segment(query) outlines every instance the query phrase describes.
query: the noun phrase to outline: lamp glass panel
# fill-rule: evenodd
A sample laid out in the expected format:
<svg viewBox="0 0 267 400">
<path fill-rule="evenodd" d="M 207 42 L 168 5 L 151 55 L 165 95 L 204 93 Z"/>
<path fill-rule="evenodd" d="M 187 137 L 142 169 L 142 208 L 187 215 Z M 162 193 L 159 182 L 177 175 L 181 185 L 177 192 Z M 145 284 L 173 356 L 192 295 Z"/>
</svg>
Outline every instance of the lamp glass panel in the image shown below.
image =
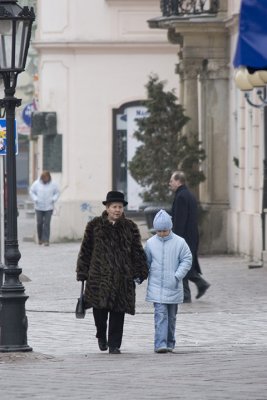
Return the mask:
<svg viewBox="0 0 267 400">
<path fill-rule="evenodd" d="M 263 80 L 261 78 L 258 71 L 257 71 L 252 74 L 248 74 L 247 76 L 248 80 L 252 85 L 254 87 L 261 87 L 265 85 Z"/>
<path fill-rule="evenodd" d="M 259 70 L 258 73 L 260 77 L 266 85 L 267 82 L 267 71 L 265 70 Z"/>
<path fill-rule="evenodd" d="M 8 34 L 10 33 L 6 34 L 0 34 L 0 68 L 3 69 L 10 69 L 11 67 L 12 47 L 12 34 Z"/>
<path fill-rule="evenodd" d="M 16 26 L 16 41 L 15 62 L 15 68 L 22 69 L 24 69 L 25 65 L 24 66 L 26 59 L 25 54 L 27 47 L 27 43 L 29 27 L 29 21 L 21 20 L 22 21 L 17 21 Z"/>
<path fill-rule="evenodd" d="M 248 77 L 248 72 L 246 68 L 241 68 L 243 67 L 239 68 L 238 68 L 235 73 L 235 81 L 236 85 L 240 90 L 245 91 L 251 90 L 253 89 L 253 85 L 249 82 Z"/>
<path fill-rule="evenodd" d="M 11 35 L 12 33 L 12 21 L 10 20 L 0 20 L 0 35 Z"/>
</svg>

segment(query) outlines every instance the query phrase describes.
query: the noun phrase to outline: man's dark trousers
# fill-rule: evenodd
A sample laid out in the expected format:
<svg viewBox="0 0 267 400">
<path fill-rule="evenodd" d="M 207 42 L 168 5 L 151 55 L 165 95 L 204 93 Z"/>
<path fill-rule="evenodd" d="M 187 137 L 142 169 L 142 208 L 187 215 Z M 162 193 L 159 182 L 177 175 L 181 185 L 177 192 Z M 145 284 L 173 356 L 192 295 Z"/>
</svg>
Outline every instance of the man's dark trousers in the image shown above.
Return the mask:
<svg viewBox="0 0 267 400">
<path fill-rule="evenodd" d="M 208 283 L 203 279 L 201 275 L 198 271 L 200 269 L 199 266 L 197 256 L 193 256 L 192 266 L 191 268 L 183 280 L 184 296 L 184 301 L 187 302 L 191 302 L 191 292 L 189 286 L 189 281 L 191 281 L 195 283 L 198 289 L 198 291 L 201 291 L 201 289 L 207 287 Z"/>
</svg>

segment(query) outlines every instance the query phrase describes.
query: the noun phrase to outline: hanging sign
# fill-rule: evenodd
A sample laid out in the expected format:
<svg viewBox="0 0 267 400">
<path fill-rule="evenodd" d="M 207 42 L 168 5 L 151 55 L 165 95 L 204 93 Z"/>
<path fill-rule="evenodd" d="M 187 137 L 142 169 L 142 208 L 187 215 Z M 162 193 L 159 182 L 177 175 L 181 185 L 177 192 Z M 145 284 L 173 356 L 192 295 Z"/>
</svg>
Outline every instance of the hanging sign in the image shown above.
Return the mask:
<svg viewBox="0 0 267 400">
<path fill-rule="evenodd" d="M 0 118 L 0 156 L 2 155 L 6 155 L 7 146 L 6 139 L 6 119 L 2 118 Z M 18 152 L 18 145 L 17 134 L 16 123 L 16 119 L 14 128 L 15 134 L 15 153 L 17 156 Z"/>
<path fill-rule="evenodd" d="M 34 101 L 31 103 L 27 104 L 24 108 L 22 112 L 22 117 L 23 121 L 26 125 L 30 127 L 31 125 L 31 117 L 33 112 L 37 109 L 35 101 Z"/>
</svg>

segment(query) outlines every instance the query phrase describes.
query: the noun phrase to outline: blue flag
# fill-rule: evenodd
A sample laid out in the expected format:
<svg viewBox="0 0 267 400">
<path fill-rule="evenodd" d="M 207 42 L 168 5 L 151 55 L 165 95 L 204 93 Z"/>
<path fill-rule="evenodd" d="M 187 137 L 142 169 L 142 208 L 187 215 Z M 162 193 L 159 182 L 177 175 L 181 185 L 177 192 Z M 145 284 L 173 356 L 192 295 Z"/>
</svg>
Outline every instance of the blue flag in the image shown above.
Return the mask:
<svg viewBox="0 0 267 400">
<path fill-rule="evenodd" d="M 267 69 L 267 0 L 242 0 L 240 12 L 239 34 L 236 51 L 233 63 L 236 68 L 242 65 L 254 69 Z"/>
</svg>

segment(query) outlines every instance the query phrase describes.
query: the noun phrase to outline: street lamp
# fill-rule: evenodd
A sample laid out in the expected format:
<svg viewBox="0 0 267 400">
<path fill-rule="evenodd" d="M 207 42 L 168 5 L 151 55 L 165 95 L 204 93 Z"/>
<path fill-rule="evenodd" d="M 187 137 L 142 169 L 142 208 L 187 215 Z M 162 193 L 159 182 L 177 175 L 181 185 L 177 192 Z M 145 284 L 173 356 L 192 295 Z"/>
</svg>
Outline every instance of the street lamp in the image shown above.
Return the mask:
<svg viewBox="0 0 267 400">
<path fill-rule="evenodd" d="M 235 75 L 234 77 L 236 85 L 240 90 L 244 92 L 245 98 L 248 104 L 256 108 L 264 108 L 267 104 L 267 96 L 266 92 L 267 78 L 267 70 L 261 69 L 257 69 L 241 66 L 235 70 Z M 256 88 L 257 102 L 253 102 L 250 96 L 254 88 L 255 90 Z"/>
<path fill-rule="evenodd" d="M 16 180 L 15 133 L 15 109 L 21 104 L 21 100 L 14 97 L 16 88 L 17 77 L 20 72 L 24 71 L 26 62 L 30 39 L 32 26 L 35 16 L 33 8 L 25 7 L 21 7 L 17 4 L 17 0 L 0 0 L 0 75 L 3 79 L 5 96 L 0 102 L 0 107 L 4 108 L 6 113 L 6 137 L 7 151 L 6 156 L 7 196 L 7 221 L 5 251 L 5 264 L 4 269 L 5 279 L 0 291 L 0 352 L 29 351 L 33 350 L 27 345 L 27 319 L 25 311 L 25 303 L 28 297 L 24 294 L 25 290 L 19 279 L 22 270 L 18 266 L 18 262 L 21 256 L 18 248 L 17 229 L 17 203 Z"/>
</svg>

